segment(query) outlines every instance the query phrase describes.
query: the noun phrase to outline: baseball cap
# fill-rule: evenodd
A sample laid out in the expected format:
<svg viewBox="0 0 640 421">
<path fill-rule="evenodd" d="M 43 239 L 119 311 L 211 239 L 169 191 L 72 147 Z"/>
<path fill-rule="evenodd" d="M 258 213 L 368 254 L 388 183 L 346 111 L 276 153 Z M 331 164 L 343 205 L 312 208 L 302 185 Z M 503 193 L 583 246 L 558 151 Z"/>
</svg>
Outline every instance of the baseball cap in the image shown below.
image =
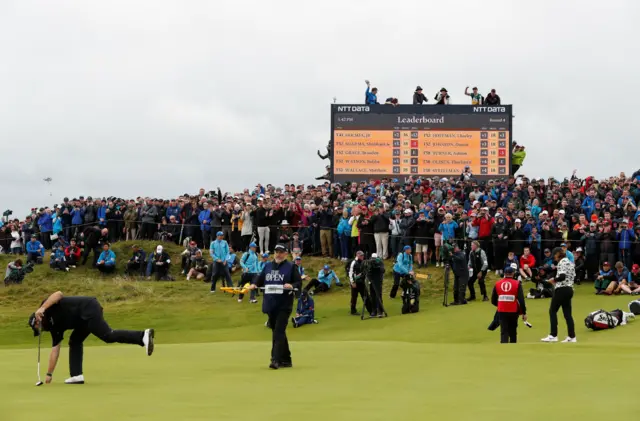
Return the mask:
<svg viewBox="0 0 640 421">
<path fill-rule="evenodd" d="M 364 252 L 360 250 L 356 252 L 356 255 L 364 255 Z"/>
<path fill-rule="evenodd" d="M 410 250 L 411 250 L 411 246 L 407 245 L 406 244 L 403 248 L 403 251 Z"/>
<path fill-rule="evenodd" d="M 163 246 L 159 245 L 158 245 L 156 249 L 156 253 L 161 253 L 163 250 Z"/>
<path fill-rule="evenodd" d="M 279 251 L 282 252 L 287 252 L 287 248 L 283 245 L 281 244 L 277 244 L 274 249 L 277 253 Z"/>
<path fill-rule="evenodd" d="M 504 271 L 505 274 L 511 274 L 515 273 L 515 269 L 510 265 L 506 267 Z"/>
<path fill-rule="evenodd" d="M 520 219 L 516 219 L 515 222 L 516 223 L 521 223 L 522 221 Z"/>
<path fill-rule="evenodd" d="M 324 265 L 323 268 L 325 270 L 330 270 L 330 266 L 328 265 Z"/>
<path fill-rule="evenodd" d="M 610 266 L 610 264 L 609 263 L 605 261 L 604 263 L 603 261 L 603 266 Z"/>
<path fill-rule="evenodd" d="M 563 243 L 559 246 L 563 247 L 567 247 L 566 243 Z"/>
<path fill-rule="evenodd" d="M 296 256 L 294 260 L 299 261 L 301 260 L 301 257 L 300 256 Z"/>
<path fill-rule="evenodd" d="M 222 236 L 224 236 L 224 233 L 222 231 L 218 231 L 216 234 L 217 237 Z"/>
<path fill-rule="evenodd" d="M 256 248 L 257 246 L 255 242 L 251 242 L 249 245 L 250 248 Z"/>
<path fill-rule="evenodd" d="M 268 253 L 264 253 L 260 256 L 263 258 L 268 258 L 269 256 L 269 254 Z"/>
<path fill-rule="evenodd" d="M 580 247 L 579 246 L 576 250 L 576 252 L 581 252 L 584 250 Z"/>
<path fill-rule="evenodd" d="M 640 265 L 636 264 L 633 264 L 632 267 L 632 271 L 636 272 L 636 271 L 640 270 Z"/>
<path fill-rule="evenodd" d="M 371 256 L 371 258 L 378 258 L 378 257 L 377 253 L 372 253 Z"/>
</svg>

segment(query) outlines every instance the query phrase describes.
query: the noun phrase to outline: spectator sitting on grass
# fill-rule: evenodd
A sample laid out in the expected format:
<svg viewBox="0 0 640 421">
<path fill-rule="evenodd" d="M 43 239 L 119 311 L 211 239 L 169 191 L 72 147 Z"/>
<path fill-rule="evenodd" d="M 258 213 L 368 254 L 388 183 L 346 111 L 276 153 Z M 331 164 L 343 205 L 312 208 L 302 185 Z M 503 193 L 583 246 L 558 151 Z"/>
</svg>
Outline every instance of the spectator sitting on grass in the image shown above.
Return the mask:
<svg viewBox="0 0 640 421">
<path fill-rule="evenodd" d="M 504 268 L 508 267 L 512 267 L 510 266 L 515 263 L 516 267 L 517 271 L 520 267 L 520 261 L 513 251 L 509 251 L 507 255 L 507 258 L 504 263 L 502 271 L 503 270 L 504 272 Z"/>
<path fill-rule="evenodd" d="M 125 274 L 130 276 L 135 275 L 143 275 L 146 262 L 146 252 L 137 245 L 132 245 L 132 256 L 127 263 Z"/>
<path fill-rule="evenodd" d="M 315 313 L 315 307 L 313 298 L 309 296 L 308 292 L 302 291 L 298 300 L 296 311 L 296 315 L 291 319 L 293 327 L 296 328 L 306 324 L 316 324 L 319 322 L 314 319 Z"/>
<path fill-rule="evenodd" d="M 198 247 L 196 241 L 191 240 L 189 243 L 188 247 L 182 252 L 181 257 L 181 262 L 182 274 L 185 276 L 192 267 L 192 263 L 196 256 L 199 251 L 201 256 L 202 255 L 201 251 Z"/>
<path fill-rule="evenodd" d="M 5 273 L 4 282 L 5 286 L 8 286 L 12 284 L 20 284 L 23 282 L 25 275 L 25 271 L 23 265 L 22 259 L 17 259 L 14 261 L 8 263 L 7 268 Z"/>
<path fill-rule="evenodd" d="M 155 252 L 152 257 L 149 261 L 148 268 L 151 266 L 151 272 L 155 273 L 155 281 L 166 280 L 171 281 L 173 280 L 169 274 L 170 267 L 171 263 L 170 257 L 164 249 L 162 245 L 158 245 Z M 150 278 L 149 268 L 147 277 Z"/>
<path fill-rule="evenodd" d="M 621 286 L 623 282 L 628 282 L 630 278 L 628 269 L 624 265 L 622 262 L 618 261 L 615 265 L 615 269 L 613 271 L 613 279 L 604 291 L 604 295 L 616 295 L 621 293 Z"/>
<path fill-rule="evenodd" d="M 523 281 L 530 281 L 533 275 L 533 270 L 536 264 L 535 258 L 530 252 L 530 248 L 525 246 L 523 254 L 520 258 L 519 270 Z"/>
<path fill-rule="evenodd" d="M 627 294 L 634 295 L 640 295 L 640 265 L 636 264 L 633 264 L 631 271 L 629 274 L 628 279 L 621 282 L 620 288 L 622 292 Z"/>
<path fill-rule="evenodd" d="M 597 295 L 604 294 L 606 290 L 610 284 L 615 283 L 615 275 L 613 270 L 611 270 L 609 262 L 603 262 L 602 267 L 594 283 L 594 287 Z"/>
<path fill-rule="evenodd" d="M 67 263 L 63 246 L 60 245 L 52 251 L 50 259 L 50 268 L 55 270 L 66 271 L 68 272 L 69 270 Z"/>
<path fill-rule="evenodd" d="M 200 249 L 197 249 L 196 253 L 190 261 L 190 268 L 185 279 L 189 280 L 192 278 L 199 280 L 204 280 L 206 276 L 208 270 L 208 266 L 206 261 Z"/>
<path fill-rule="evenodd" d="M 67 262 L 70 268 L 76 268 L 80 261 L 82 253 L 82 248 L 78 247 L 75 239 L 71 239 L 69 246 L 66 247 L 65 252 L 65 257 L 67 258 Z"/>
<path fill-rule="evenodd" d="M 45 250 L 42 244 L 37 240 L 37 236 L 34 234 L 31 235 L 31 240 L 27 243 L 26 247 L 27 257 L 27 263 L 32 262 L 38 264 L 42 264 Z"/>
<path fill-rule="evenodd" d="M 102 248 L 103 246 L 103 251 L 99 256 L 97 261 L 96 266 L 99 271 L 104 274 L 110 274 L 115 272 L 116 266 L 116 256 L 114 252 L 110 249 L 110 245 L 108 242 L 104 242 Z"/>
<path fill-rule="evenodd" d="M 336 286 L 342 286 L 338 277 L 336 273 L 331 269 L 329 265 L 324 265 L 323 269 L 319 271 L 317 279 L 312 279 L 307 285 L 304 289 L 307 292 L 311 293 L 312 295 L 319 292 L 324 292 L 329 291 L 334 280 L 335 280 Z M 311 288 L 315 289 L 311 292 Z"/>
</svg>

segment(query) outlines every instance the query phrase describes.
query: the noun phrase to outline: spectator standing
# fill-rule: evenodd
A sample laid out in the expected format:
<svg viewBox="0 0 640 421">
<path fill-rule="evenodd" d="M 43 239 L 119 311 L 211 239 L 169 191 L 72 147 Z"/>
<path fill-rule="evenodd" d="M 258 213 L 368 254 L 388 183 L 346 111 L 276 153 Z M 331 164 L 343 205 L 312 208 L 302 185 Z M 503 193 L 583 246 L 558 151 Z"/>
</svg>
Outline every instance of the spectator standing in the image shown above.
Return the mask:
<svg viewBox="0 0 640 421">
<path fill-rule="evenodd" d="M 449 105 L 450 103 L 450 96 L 448 95 L 448 91 L 444 88 L 442 88 L 435 96 L 434 98 L 436 102 L 437 105 Z"/>
<path fill-rule="evenodd" d="M 328 202 L 323 202 L 320 206 L 317 215 L 317 222 L 320 232 L 320 239 L 322 254 L 324 258 L 333 257 L 333 210 Z"/>
<path fill-rule="evenodd" d="M 212 241 L 210 247 L 210 254 L 213 261 L 212 265 L 211 286 L 211 293 L 215 293 L 217 281 L 222 276 L 224 286 L 233 287 L 233 284 L 227 263 L 227 259 L 229 254 L 229 248 L 228 244 L 224 239 L 224 234 L 222 231 L 218 231 L 216 235 L 216 240 Z"/>
<path fill-rule="evenodd" d="M 424 94 L 423 94 L 421 86 L 417 86 L 413 95 L 413 105 L 421 105 L 424 103 L 428 102 L 428 100 Z"/>
<path fill-rule="evenodd" d="M 199 214 L 198 219 L 200 223 L 200 226 L 202 234 L 202 238 L 204 243 L 204 248 L 211 243 L 211 221 L 212 213 L 209 207 L 209 204 L 205 202 L 203 205 L 203 210 Z"/>
<path fill-rule="evenodd" d="M 153 201 L 149 199 L 142 208 L 140 213 L 141 221 L 141 229 L 140 238 L 147 240 L 153 240 L 157 229 L 157 223 L 156 219 L 158 216 L 158 210 Z"/>
<path fill-rule="evenodd" d="M 377 98 L 377 94 L 378 90 L 376 87 L 372 88 L 370 88 L 370 84 L 369 80 L 365 80 L 365 82 L 367 86 L 367 88 L 365 92 L 365 105 L 373 105 L 378 104 Z"/>
<path fill-rule="evenodd" d="M 627 220 L 623 220 L 620 225 L 617 231 L 617 238 L 619 250 L 619 259 L 626 268 L 631 267 L 632 263 L 632 258 L 631 247 L 636 237 L 635 233 L 633 229 L 629 228 L 629 224 Z"/>
<path fill-rule="evenodd" d="M 471 105 L 482 105 L 484 100 L 483 96 L 478 92 L 478 88 L 477 87 L 473 87 L 471 93 L 468 92 L 469 87 L 467 86 L 465 89 L 464 94 L 467 96 L 471 97 Z"/>
<path fill-rule="evenodd" d="M 342 211 L 342 215 L 338 224 L 337 231 L 338 236 L 340 245 L 340 253 L 341 261 L 347 262 L 350 256 L 350 245 L 351 241 L 350 237 L 351 233 L 351 227 L 349 224 L 349 213 L 347 209 Z"/>
<path fill-rule="evenodd" d="M 491 89 L 490 93 L 487 95 L 484 101 L 485 105 L 492 106 L 497 106 L 501 105 L 501 101 L 500 97 L 496 94 L 496 90 L 495 89 Z"/>
<path fill-rule="evenodd" d="M 387 259 L 388 255 L 389 231 L 390 220 L 383 207 L 377 207 L 374 215 L 369 222 L 373 225 L 373 230 L 376 247 L 375 253 L 383 259 Z"/>
<path fill-rule="evenodd" d="M 51 210 L 47 207 L 38 219 L 38 225 L 40 229 L 40 234 L 41 242 L 45 249 L 47 250 L 51 248 L 51 240 L 50 236 L 52 235 L 53 227 L 53 220 L 51 214 Z"/>
<path fill-rule="evenodd" d="M 266 207 L 264 202 L 264 198 L 258 198 L 258 206 L 254 213 L 255 217 L 255 223 L 256 223 L 259 241 L 259 248 L 261 253 L 268 253 L 269 251 L 270 230 L 269 228 L 271 215 L 270 210 Z"/>
<path fill-rule="evenodd" d="M 247 203 L 244 209 L 241 214 L 241 219 L 242 225 L 241 230 L 241 234 L 243 249 L 245 251 L 247 251 L 253 235 L 253 219 L 250 213 L 253 211 L 253 207 L 251 203 Z"/>
<path fill-rule="evenodd" d="M 138 215 L 137 211 L 133 205 L 129 204 L 124 214 L 125 233 L 125 237 L 126 241 L 130 241 L 134 240 L 137 236 L 137 223 Z"/>
</svg>

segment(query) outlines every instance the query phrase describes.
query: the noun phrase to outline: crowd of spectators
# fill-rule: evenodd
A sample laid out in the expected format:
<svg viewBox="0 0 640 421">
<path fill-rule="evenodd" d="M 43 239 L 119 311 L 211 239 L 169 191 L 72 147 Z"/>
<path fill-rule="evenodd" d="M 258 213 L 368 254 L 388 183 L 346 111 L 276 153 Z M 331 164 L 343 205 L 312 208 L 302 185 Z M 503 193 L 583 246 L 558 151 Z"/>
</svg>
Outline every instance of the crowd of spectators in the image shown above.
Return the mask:
<svg viewBox="0 0 640 421">
<path fill-rule="evenodd" d="M 477 87 L 473 87 L 470 93 L 468 85 L 464 91 L 464 95 L 470 97 L 470 105 L 501 106 L 501 99 L 495 89 L 491 89 L 489 93 L 485 96 L 480 93 Z M 365 93 L 365 105 L 370 105 L 381 104 L 378 100 L 378 87 L 372 87 L 369 81 L 365 80 L 367 87 Z M 437 105 L 448 105 L 453 103 L 447 89 L 443 87 L 434 95 L 433 103 Z M 429 103 L 429 100 L 423 92 L 422 86 L 417 86 L 413 94 L 412 105 L 421 105 Z M 399 105 L 399 100 L 395 97 L 388 97 L 383 104 L 395 106 Z"/>
<path fill-rule="evenodd" d="M 93 265 L 103 273 L 113 272 L 117 257 L 108 245 L 119 240 L 154 240 L 162 245 L 144 258 L 135 248 L 126 269 L 132 272 L 167 280 L 171 258 L 162 248 L 163 242 L 183 243 L 194 251 L 181 261 L 184 276 L 200 279 L 215 275 L 228 284 L 233 268 L 241 266 L 235 253 L 255 250 L 258 259 L 264 259 L 276 244 L 285 244 L 296 256 L 313 255 L 349 261 L 361 250 L 367 258 L 374 253 L 384 259 L 393 259 L 409 245 L 417 267 L 444 265 L 440 249 L 446 243 L 456 243 L 469 254 L 473 241 L 485 253 L 488 269 L 501 274 L 506 265 L 515 265 L 521 279 L 544 283 L 544 276 L 553 269 L 549 251 L 562 245 L 575 262 L 579 281 L 587 279 L 596 282 L 597 293 L 638 292 L 640 264 L 640 211 L 636 204 L 640 198 L 640 171 L 628 178 L 624 173 L 598 181 L 594 177 L 578 178 L 575 172 L 564 180 L 532 178 L 522 175 L 501 179 L 477 180 L 467 167 L 459 177 L 444 178 L 411 177 L 406 183 L 393 178 L 341 184 L 257 186 L 234 194 L 203 190 L 168 200 L 140 197 L 136 199 L 77 197 L 49 207 L 34 209 L 25 218 L 13 218 L 6 211 L 0 226 L 0 246 L 5 253 L 26 255 L 26 260 L 37 264 L 45 261 L 45 253 L 50 253 L 49 263 L 53 269 L 67 271 L 86 262 L 93 251 Z"/>
</svg>

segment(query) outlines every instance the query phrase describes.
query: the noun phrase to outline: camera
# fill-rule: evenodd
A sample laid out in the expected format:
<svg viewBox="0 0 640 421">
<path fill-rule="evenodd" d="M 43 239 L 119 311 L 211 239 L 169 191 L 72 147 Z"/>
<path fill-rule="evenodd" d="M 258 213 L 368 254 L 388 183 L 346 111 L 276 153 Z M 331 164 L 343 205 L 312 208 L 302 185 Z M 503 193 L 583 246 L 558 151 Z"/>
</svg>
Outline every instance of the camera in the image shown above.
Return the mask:
<svg viewBox="0 0 640 421">
<path fill-rule="evenodd" d="M 4 217 L 8 217 L 13 214 L 13 211 L 9 209 L 8 209 L 4 211 L 3 215 Z"/>
</svg>

